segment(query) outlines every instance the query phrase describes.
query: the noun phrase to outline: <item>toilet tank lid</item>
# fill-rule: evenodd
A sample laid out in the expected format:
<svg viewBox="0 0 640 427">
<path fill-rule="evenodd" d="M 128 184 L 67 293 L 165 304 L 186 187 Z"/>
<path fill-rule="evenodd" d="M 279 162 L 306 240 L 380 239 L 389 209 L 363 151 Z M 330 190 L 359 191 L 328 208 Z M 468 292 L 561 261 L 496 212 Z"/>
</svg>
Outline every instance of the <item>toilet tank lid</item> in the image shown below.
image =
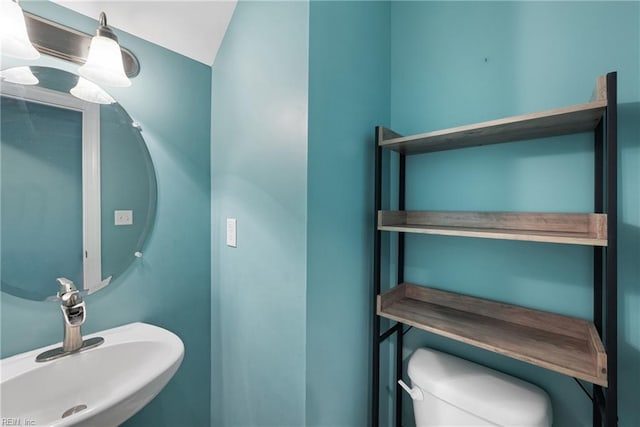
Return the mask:
<svg viewBox="0 0 640 427">
<path fill-rule="evenodd" d="M 424 391 L 465 411 L 493 423 L 501 425 L 551 426 L 552 414 L 550 400 L 546 392 L 539 387 L 503 373 L 448 354 L 430 349 L 421 348 L 416 350 L 409 361 L 408 374 L 414 386 L 418 386 Z"/>
</svg>

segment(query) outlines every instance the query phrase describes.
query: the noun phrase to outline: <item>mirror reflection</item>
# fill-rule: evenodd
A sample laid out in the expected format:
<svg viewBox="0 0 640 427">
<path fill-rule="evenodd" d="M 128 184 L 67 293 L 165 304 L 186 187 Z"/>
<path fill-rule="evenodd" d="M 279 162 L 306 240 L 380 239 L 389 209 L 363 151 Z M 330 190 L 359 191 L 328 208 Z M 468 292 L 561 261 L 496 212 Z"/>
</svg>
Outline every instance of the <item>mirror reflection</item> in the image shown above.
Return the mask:
<svg viewBox="0 0 640 427">
<path fill-rule="evenodd" d="M 141 132 L 124 109 L 117 103 L 102 105 L 81 101 L 68 94 L 78 84 L 78 75 L 47 67 L 29 67 L 40 83 L 35 86 L 26 86 L 3 81 L 0 116 L 1 164 L 1 286 L 3 292 L 34 300 L 44 300 L 56 294 L 56 277 L 67 277 L 88 293 L 93 293 L 124 272 L 142 250 L 154 222 L 156 203 L 156 182 L 154 168 Z M 74 99 L 69 107 L 66 103 L 69 97 Z"/>
</svg>

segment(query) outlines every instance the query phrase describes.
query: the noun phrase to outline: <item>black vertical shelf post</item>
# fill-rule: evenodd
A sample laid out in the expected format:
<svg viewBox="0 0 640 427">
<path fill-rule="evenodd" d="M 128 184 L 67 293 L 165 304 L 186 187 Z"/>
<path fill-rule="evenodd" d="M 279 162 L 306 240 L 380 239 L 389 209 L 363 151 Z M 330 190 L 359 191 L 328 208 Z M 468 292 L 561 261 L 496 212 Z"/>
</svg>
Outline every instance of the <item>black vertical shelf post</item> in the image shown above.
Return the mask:
<svg viewBox="0 0 640 427">
<path fill-rule="evenodd" d="M 606 284 L 605 299 L 606 303 L 604 340 L 607 353 L 607 365 L 608 384 L 605 401 L 606 406 L 605 417 L 607 427 L 617 426 L 617 325 L 618 321 L 617 280 L 617 72 L 607 73 L 607 104 L 605 129 L 606 133 L 606 199 L 608 244 L 606 248 Z"/>
<path fill-rule="evenodd" d="M 381 287 L 380 283 L 381 269 L 381 231 L 378 230 L 377 223 L 378 212 L 382 207 L 382 149 L 379 144 L 382 139 L 383 128 L 378 125 L 375 129 L 375 185 L 374 208 L 373 217 L 374 231 L 373 290 L 372 301 L 373 299 L 372 328 L 372 394 L 371 419 L 371 425 L 374 427 L 379 427 L 380 375 L 379 369 L 380 365 L 380 345 L 381 341 L 380 332 L 380 327 L 381 321 L 376 311 L 377 303 L 377 297 L 380 293 Z"/>
<path fill-rule="evenodd" d="M 604 139 L 604 127 L 602 118 L 594 130 L 594 213 L 604 213 Z M 594 246 L 593 275 L 594 286 L 593 291 L 593 317 L 594 325 L 600 336 L 602 336 L 603 288 L 603 250 L 601 246 Z M 602 408 L 603 402 L 599 401 L 602 394 L 602 387 L 594 384 L 592 388 L 593 410 L 592 409 L 593 427 L 602 427 Z"/>
<path fill-rule="evenodd" d="M 402 379 L 403 363 L 403 325 L 399 322 L 396 329 L 396 380 L 395 387 L 396 391 L 395 414 L 395 427 L 402 427 L 402 396 L 403 390 L 397 382 Z M 405 211 L 406 167 L 406 158 L 405 154 L 399 154 L 399 162 L 398 199 L 398 210 Z M 398 233 L 397 266 L 397 284 L 404 283 L 404 266 L 405 244 L 405 233 Z"/>
<path fill-rule="evenodd" d="M 604 389 L 597 385 L 593 385 L 593 407 L 592 414 L 594 427 L 602 427 L 603 423 L 607 427 L 614 427 L 618 425 L 617 406 L 617 324 L 618 320 L 617 295 L 617 72 L 606 74 L 607 104 L 605 116 L 598 124 L 594 131 L 594 213 L 607 213 L 607 237 L 608 243 L 606 247 L 594 247 L 594 290 L 593 296 L 594 302 L 593 317 L 594 325 L 602 337 L 607 356 L 607 371 L 608 387 Z"/>
<path fill-rule="evenodd" d="M 374 257 L 373 280 L 374 286 L 372 300 L 373 298 L 372 357 L 372 392 L 371 425 L 376 427 L 380 425 L 379 411 L 380 401 L 380 345 L 391 335 L 396 334 L 395 395 L 395 427 L 402 427 L 402 389 L 397 381 L 402 379 L 403 365 L 403 327 L 401 323 L 397 323 L 388 330 L 381 334 L 381 324 L 380 317 L 376 314 L 377 297 L 381 292 L 381 232 L 377 227 L 377 219 L 378 213 L 382 208 L 382 148 L 379 143 L 383 138 L 383 127 L 377 126 L 375 132 L 375 171 L 374 222 Z M 399 158 L 398 207 L 401 211 L 405 209 L 405 174 L 406 156 L 402 153 Z M 398 243 L 397 284 L 404 282 L 404 233 L 398 233 Z"/>
</svg>

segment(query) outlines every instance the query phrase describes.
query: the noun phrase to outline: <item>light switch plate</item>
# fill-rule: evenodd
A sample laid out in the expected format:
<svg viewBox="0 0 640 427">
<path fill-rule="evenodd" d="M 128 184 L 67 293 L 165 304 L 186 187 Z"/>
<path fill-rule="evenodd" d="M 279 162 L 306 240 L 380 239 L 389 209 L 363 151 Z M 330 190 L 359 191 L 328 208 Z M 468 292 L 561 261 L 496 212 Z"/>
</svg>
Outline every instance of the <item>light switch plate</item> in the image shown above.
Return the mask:
<svg viewBox="0 0 640 427">
<path fill-rule="evenodd" d="M 121 225 L 132 225 L 133 223 L 133 211 L 131 210 L 115 210 L 114 213 L 114 223 L 116 226 Z"/>
<path fill-rule="evenodd" d="M 237 226 L 237 222 L 235 218 L 227 218 L 226 229 L 227 230 L 226 235 L 226 242 L 227 246 L 232 247 L 237 247 L 236 234 Z"/>
</svg>

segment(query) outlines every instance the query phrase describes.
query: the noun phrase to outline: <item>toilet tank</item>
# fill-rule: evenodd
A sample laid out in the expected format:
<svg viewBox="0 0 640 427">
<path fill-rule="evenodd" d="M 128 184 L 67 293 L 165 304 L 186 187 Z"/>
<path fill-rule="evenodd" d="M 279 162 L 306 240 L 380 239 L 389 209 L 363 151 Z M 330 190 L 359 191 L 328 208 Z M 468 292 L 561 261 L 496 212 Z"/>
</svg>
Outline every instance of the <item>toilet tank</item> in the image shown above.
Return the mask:
<svg viewBox="0 0 640 427">
<path fill-rule="evenodd" d="M 552 411 L 549 397 L 545 391 L 534 385 L 500 372 L 436 350 L 422 348 L 415 351 L 409 361 L 408 374 L 414 388 L 418 388 L 422 393 L 412 393 L 416 426 L 420 427 L 433 426 L 489 426 L 548 427 L 552 425 Z"/>
</svg>

